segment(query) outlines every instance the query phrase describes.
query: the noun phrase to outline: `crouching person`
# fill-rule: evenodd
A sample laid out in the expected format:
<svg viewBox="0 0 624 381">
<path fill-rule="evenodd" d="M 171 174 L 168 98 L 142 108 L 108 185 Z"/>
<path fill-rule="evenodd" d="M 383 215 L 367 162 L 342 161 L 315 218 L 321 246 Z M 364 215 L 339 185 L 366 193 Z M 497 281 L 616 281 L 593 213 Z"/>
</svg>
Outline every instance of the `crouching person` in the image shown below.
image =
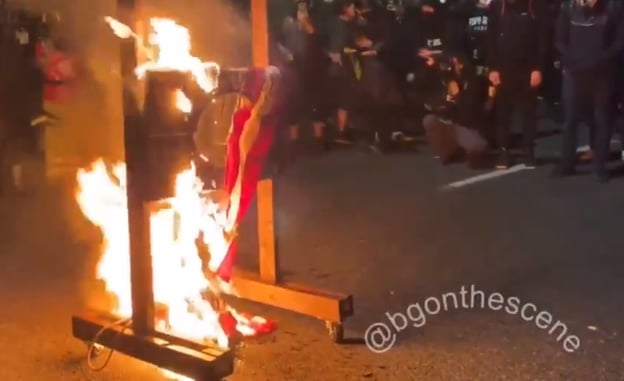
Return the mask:
<svg viewBox="0 0 624 381">
<path fill-rule="evenodd" d="M 437 103 L 427 108 L 432 112 L 424 117 L 423 124 L 428 142 L 443 164 L 448 164 L 466 157 L 470 166 L 478 166 L 488 146 L 487 142 L 479 131 L 486 119 L 487 111 L 486 101 L 487 95 L 487 88 L 470 65 L 466 64 L 464 60 L 453 56 L 448 72 L 444 73 L 445 97 Z"/>
</svg>

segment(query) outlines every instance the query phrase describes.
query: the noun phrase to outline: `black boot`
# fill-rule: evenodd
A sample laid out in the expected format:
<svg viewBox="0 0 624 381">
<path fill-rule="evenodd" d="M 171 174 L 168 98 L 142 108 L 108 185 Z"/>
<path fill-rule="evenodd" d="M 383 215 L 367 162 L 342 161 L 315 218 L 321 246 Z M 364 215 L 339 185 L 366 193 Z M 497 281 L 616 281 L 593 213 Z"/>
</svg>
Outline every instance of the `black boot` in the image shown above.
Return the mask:
<svg viewBox="0 0 624 381">
<path fill-rule="evenodd" d="M 533 169 L 537 167 L 537 161 L 534 152 L 534 150 L 527 150 L 524 157 L 523 162 L 526 168 Z"/>
<path fill-rule="evenodd" d="M 370 138 L 369 143 L 369 148 L 371 152 L 379 154 L 385 154 L 390 152 L 392 148 L 392 143 L 389 137 L 384 134 L 384 132 L 375 131 Z"/>
<path fill-rule="evenodd" d="M 355 139 L 354 140 L 353 131 L 349 128 L 348 127 L 341 131 L 340 130 L 336 131 L 336 134 L 334 138 L 334 142 L 340 145 L 351 145 L 353 144 Z"/>
<path fill-rule="evenodd" d="M 554 178 L 560 178 L 572 176 L 576 174 L 576 171 L 574 167 L 559 164 L 555 166 L 555 167 L 551 173 L 551 177 Z"/>
<path fill-rule="evenodd" d="M 504 148 L 501 148 L 500 151 L 498 159 L 496 165 L 496 169 L 500 170 L 504 170 L 509 168 L 513 165 L 511 155 L 508 149 Z"/>
<path fill-rule="evenodd" d="M 607 169 L 603 167 L 602 168 L 598 168 L 595 172 L 598 182 L 603 183 L 605 183 L 609 181 L 610 179 L 610 175 Z"/>
</svg>

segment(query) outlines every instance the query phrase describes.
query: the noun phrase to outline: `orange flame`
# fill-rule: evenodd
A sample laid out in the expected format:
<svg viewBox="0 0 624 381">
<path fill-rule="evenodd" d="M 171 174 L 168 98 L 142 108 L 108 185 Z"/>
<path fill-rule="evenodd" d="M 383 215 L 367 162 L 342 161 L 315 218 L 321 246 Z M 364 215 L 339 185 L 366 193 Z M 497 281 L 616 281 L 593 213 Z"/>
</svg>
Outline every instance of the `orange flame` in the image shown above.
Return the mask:
<svg viewBox="0 0 624 381">
<path fill-rule="evenodd" d="M 152 206 L 150 217 L 150 238 L 153 272 L 153 287 L 155 303 L 168 307 L 167 321 L 156 321 L 158 329 L 178 336 L 197 341 L 215 342 L 222 347 L 228 347 L 228 337 L 219 320 L 219 314 L 202 295 L 206 289 L 216 294 L 233 292 L 230 286 L 217 279 L 207 279 L 203 270 L 203 263 L 197 248 L 196 239 L 203 232 L 204 244 L 211 254 L 208 269 L 216 270 L 225 257 L 230 243 L 225 233 L 226 211 L 222 203 L 222 198 L 202 191 L 202 185 L 192 166 L 177 175 L 175 197 L 159 202 L 156 208 Z M 84 215 L 103 232 L 102 255 L 97 267 L 97 277 L 105 281 L 107 291 L 116 297 L 117 303 L 114 313 L 120 317 L 130 318 L 132 313 L 129 248 L 129 233 L 128 229 L 125 166 L 117 163 L 110 172 L 102 160 L 98 160 L 90 168 L 79 170 L 77 174 L 78 187 L 76 199 Z M 226 309 L 237 321 L 236 329 L 243 336 L 254 335 L 253 323 L 263 322 L 263 318 L 248 319 L 226 305 Z M 176 375 L 177 380 L 187 380 Z"/>
<path fill-rule="evenodd" d="M 148 52 L 149 60 L 135 69 L 137 77 L 143 79 L 147 71 L 179 71 L 191 73 L 198 86 L 206 93 L 212 92 L 218 85 L 218 79 L 221 67 L 215 62 L 205 62 L 191 54 L 191 39 L 188 29 L 178 24 L 174 20 L 166 18 L 150 18 L 150 24 L 152 31 L 148 40 L 148 46 L 143 46 L 143 41 L 130 27 L 109 16 L 104 18 L 117 37 L 125 39 L 134 38 L 138 40 L 142 48 Z"/>
<path fill-rule="evenodd" d="M 191 100 L 185 95 L 183 91 L 178 89 L 175 94 L 176 100 L 176 107 L 185 114 L 190 114 L 192 110 L 193 106 Z"/>
</svg>

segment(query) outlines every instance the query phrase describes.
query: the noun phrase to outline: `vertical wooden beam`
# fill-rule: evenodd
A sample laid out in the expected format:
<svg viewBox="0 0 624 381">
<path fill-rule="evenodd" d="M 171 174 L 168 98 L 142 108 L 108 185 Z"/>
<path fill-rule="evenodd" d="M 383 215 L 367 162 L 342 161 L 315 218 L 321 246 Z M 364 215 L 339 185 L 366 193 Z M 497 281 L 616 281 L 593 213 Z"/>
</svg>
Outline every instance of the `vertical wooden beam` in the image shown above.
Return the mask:
<svg viewBox="0 0 624 381">
<path fill-rule="evenodd" d="M 269 65 L 269 51 L 268 28 L 267 5 L 267 0 L 251 0 L 251 19 L 252 41 L 252 64 L 256 67 L 265 67 Z"/>
<path fill-rule="evenodd" d="M 154 329 L 154 304 L 152 262 L 149 241 L 149 229 L 148 214 L 145 208 L 145 161 L 146 157 L 145 144 L 141 127 L 142 118 L 137 99 L 137 82 L 134 72 L 137 65 L 137 57 L 135 41 L 131 39 L 121 39 L 121 60 L 124 135 L 124 144 L 126 167 L 129 238 L 132 308 L 132 326 L 135 333 L 142 336 L 149 335 Z M 137 17 L 136 11 L 142 0 L 117 0 L 117 10 L 119 20 L 127 25 L 135 25 Z"/>
<path fill-rule="evenodd" d="M 276 284 L 280 278 L 277 269 L 277 257 L 275 247 L 274 215 L 273 202 L 273 183 L 271 179 L 265 179 L 258 182 L 257 189 L 257 210 L 259 253 L 259 266 L 260 278 L 267 283 Z"/>
</svg>

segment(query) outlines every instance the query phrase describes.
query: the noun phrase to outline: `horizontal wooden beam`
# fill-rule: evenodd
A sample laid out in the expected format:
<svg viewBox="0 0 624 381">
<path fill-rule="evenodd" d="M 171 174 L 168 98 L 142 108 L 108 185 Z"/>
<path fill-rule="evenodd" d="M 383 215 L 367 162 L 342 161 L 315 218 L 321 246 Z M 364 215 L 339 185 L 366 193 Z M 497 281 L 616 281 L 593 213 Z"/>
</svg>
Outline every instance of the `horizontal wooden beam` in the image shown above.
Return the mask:
<svg viewBox="0 0 624 381">
<path fill-rule="evenodd" d="M 170 336 L 156 332 L 146 336 L 135 335 L 131 328 L 119 324 L 115 325 L 115 318 L 93 311 L 87 311 L 79 315 L 72 317 L 72 332 L 74 337 L 86 342 L 93 342 L 127 355 L 162 368 L 193 379 L 197 381 L 220 381 L 234 373 L 234 355 L 231 350 L 202 344 Z"/>
<path fill-rule="evenodd" d="M 240 297 L 251 301 L 276 307 L 331 322 L 340 323 L 347 317 L 353 315 L 353 300 L 351 295 L 343 295 L 331 293 L 293 284 L 274 284 L 263 281 L 260 276 L 252 273 L 236 271 L 232 279 L 233 287 Z"/>
</svg>

